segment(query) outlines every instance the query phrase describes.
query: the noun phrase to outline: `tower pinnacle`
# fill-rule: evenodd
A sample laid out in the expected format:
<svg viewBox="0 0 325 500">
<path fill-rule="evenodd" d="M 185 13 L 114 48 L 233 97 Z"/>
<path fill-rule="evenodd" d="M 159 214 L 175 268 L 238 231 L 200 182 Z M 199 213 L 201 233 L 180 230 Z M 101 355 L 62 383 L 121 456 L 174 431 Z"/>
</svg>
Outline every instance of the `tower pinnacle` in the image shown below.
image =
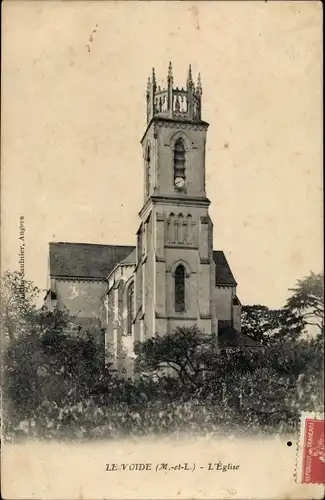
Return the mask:
<svg viewBox="0 0 325 500">
<path fill-rule="evenodd" d="M 187 83 L 187 87 L 189 87 L 193 85 L 192 75 L 191 64 L 189 66 L 188 72 Z"/>
<path fill-rule="evenodd" d="M 201 95 L 202 94 L 202 90 L 201 77 L 199 72 L 198 76 L 197 89 L 196 87 L 197 94 Z"/>
<path fill-rule="evenodd" d="M 168 83 L 172 83 L 173 81 L 172 65 L 171 61 L 170 63 L 169 61 L 168 74 Z"/>
<path fill-rule="evenodd" d="M 156 87 L 156 83 L 155 70 L 156 69 L 152 68 L 152 84 L 155 89 Z"/>
<path fill-rule="evenodd" d="M 187 79 L 185 87 L 174 86 L 172 63 L 169 61 L 167 80 L 167 84 L 157 86 L 156 77 L 154 68 L 152 68 L 152 77 L 148 79 L 147 94 L 147 122 L 149 123 L 152 118 L 157 117 L 163 117 L 179 121 L 188 121 L 201 122 L 201 102 L 202 90 L 201 81 L 199 75 L 197 87 L 193 81 L 191 64 L 189 65 Z"/>
</svg>

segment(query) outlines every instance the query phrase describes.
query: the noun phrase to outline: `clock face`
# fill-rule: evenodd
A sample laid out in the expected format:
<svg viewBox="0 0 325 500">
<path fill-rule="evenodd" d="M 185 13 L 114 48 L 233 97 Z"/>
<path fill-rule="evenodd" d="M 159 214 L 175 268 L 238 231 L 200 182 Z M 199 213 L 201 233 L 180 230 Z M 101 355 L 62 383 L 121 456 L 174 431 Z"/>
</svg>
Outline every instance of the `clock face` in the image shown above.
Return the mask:
<svg viewBox="0 0 325 500">
<path fill-rule="evenodd" d="M 185 183 L 184 179 L 181 177 L 176 177 L 175 180 L 175 186 L 179 188 L 183 187 Z"/>
</svg>

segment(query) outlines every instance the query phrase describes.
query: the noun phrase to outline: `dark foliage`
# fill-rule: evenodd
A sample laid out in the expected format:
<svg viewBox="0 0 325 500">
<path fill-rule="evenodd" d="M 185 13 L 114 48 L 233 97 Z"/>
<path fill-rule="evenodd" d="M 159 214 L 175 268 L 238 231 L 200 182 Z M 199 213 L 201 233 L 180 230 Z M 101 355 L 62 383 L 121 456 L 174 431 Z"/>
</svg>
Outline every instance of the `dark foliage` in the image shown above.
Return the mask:
<svg viewBox="0 0 325 500">
<path fill-rule="evenodd" d="M 295 340 L 301 335 L 303 328 L 301 322 L 297 322 L 297 316 L 290 310 L 285 308 L 279 309 L 269 309 L 268 307 L 261 305 L 247 305 L 242 307 L 242 314 L 241 318 L 242 324 L 242 333 L 247 336 L 253 339 L 262 345 L 270 345 L 270 344 L 285 340 Z"/>
<path fill-rule="evenodd" d="M 321 336 L 324 334 L 324 274 L 310 272 L 309 276 L 303 278 L 297 281 L 296 286 L 290 290 L 291 294 L 286 303 L 285 309 L 295 316 L 295 323 L 298 328 L 315 327 L 318 331 L 318 335 Z"/>
<path fill-rule="evenodd" d="M 215 335 L 203 333 L 197 328 L 180 328 L 164 337 L 156 336 L 135 346 L 138 377 L 134 380 L 119 378 L 110 365 L 104 365 L 102 345 L 94 339 L 101 337 L 86 332 L 72 323 L 66 312 L 38 310 L 24 303 L 19 313 L 19 320 L 9 337 L 3 358 L 3 396 L 4 434 L 7 439 L 28 436 L 61 439 L 67 438 L 82 439 L 177 432 L 196 433 L 200 432 L 217 433 L 234 429 L 244 432 L 268 432 L 294 429 L 301 410 L 318 411 L 323 410 L 323 365 L 324 345 L 319 335 L 313 341 L 290 335 L 273 336 L 272 342 L 263 342 L 259 347 L 249 348 L 219 349 Z"/>
</svg>

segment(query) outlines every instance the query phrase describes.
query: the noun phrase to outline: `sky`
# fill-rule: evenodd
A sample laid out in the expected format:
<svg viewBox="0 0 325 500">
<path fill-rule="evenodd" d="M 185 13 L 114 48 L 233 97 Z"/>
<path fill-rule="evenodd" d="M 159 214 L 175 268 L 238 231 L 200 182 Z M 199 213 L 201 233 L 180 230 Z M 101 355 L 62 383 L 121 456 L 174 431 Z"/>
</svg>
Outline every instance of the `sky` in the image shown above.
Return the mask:
<svg viewBox="0 0 325 500">
<path fill-rule="evenodd" d="M 143 160 L 140 141 L 145 129 L 145 100 L 146 82 L 154 65 L 158 80 L 166 80 L 169 60 L 173 65 L 175 85 L 184 86 L 189 62 L 195 79 L 201 72 L 203 91 L 202 119 L 210 123 L 207 139 L 206 170 L 207 194 L 211 201 L 210 215 L 214 223 L 214 248 L 224 250 L 238 284 L 238 294 L 243 304 L 263 304 L 273 307 L 282 307 L 296 280 L 312 271 L 321 272 L 323 263 L 322 202 L 322 11 L 320 2 L 85 2 L 3 2 L 1 182 L 1 271 L 19 269 L 20 235 L 20 217 L 24 216 L 25 242 L 25 275 L 41 288 L 46 288 L 48 241 L 64 241 L 109 244 L 134 244 L 143 198 Z"/>
</svg>

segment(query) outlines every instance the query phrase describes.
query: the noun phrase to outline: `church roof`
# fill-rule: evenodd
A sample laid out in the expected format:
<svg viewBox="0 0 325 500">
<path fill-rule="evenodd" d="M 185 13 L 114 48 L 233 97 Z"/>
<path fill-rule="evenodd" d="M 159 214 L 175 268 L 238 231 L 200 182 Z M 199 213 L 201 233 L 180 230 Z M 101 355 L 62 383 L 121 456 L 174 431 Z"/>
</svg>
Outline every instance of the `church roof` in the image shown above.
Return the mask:
<svg viewBox="0 0 325 500">
<path fill-rule="evenodd" d="M 79 243 L 53 242 L 50 245 L 50 275 L 54 277 L 96 278 L 101 279 L 106 278 L 107 276 L 119 262 L 132 252 L 136 248 L 133 246 L 107 245 Z"/>
<path fill-rule="evenodd" d="M 236 286 L 236 282 L 229 265 L 227 260 L 223 251 L 218 250 L 213 252 L 213 257 L 216 267 L 216 275 L 215 286 Z"/>
<path fill-rule="evenodd" d="M 134 249 L 119 263 L 122 264 L 127 265 L 136 264 L 136 249 L 134 246 Z"/>
<path fill-rule="evenodd" d="M 230 327 L 227 329 L 218 336 L 218 343 L 221 348 L 246 346 L 247 347 L 254 347 L 261 346 L 256 341 L 236 330 L 232 327 Z"/>
<path fill-rule="evenodd" d="M 50 272 L 50 276 L 55 277 L 63 277 L 99 279 L 105 279 L 117 264 L 136 264 L 136 251 L 135 246 L 105 245 L 83 243 L 51 242 L 49 252 Z M 222 251 L 214 251 L 213 256 L 216 267 L 216 275 L 215 282 L 216 286 L 235 286 L 236 282 L 231 271 L 225 255 Z"/>
</svg>

